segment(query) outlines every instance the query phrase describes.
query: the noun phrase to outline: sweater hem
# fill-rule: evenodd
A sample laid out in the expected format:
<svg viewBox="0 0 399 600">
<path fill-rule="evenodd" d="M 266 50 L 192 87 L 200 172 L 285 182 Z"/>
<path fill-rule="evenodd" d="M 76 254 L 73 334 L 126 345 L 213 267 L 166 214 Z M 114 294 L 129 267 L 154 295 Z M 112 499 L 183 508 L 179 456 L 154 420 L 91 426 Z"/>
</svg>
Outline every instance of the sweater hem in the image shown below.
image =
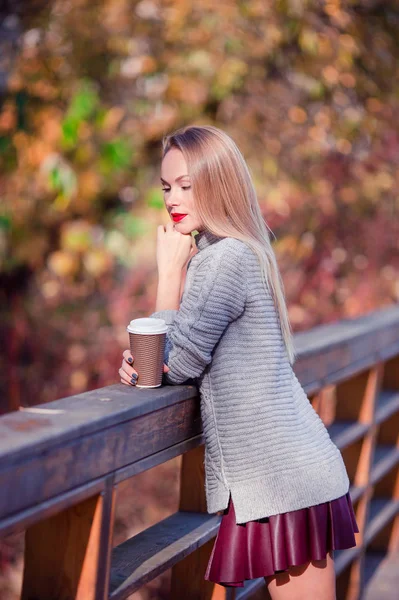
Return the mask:
<svg viewBox="0 0 399 600">
<path fill-rule="evenodd" d="M 266 476 L 261 476 L 250 480 L 230 483 L 229 488 L 221 490 L 217 498 L 209 499 L 208 506 L 208 513 L 214 513 L 227 509 L 230 493 L 234 506 L 237 524 L 242 524 L 246 522 L 300 509 L 331 501 L 344 495 L 348 492 L 350 483 L 341 454 L 337 449 L 338 454 L 335 459 L 327 462 L 317 462 L 312 465 Z"/>
</svg>

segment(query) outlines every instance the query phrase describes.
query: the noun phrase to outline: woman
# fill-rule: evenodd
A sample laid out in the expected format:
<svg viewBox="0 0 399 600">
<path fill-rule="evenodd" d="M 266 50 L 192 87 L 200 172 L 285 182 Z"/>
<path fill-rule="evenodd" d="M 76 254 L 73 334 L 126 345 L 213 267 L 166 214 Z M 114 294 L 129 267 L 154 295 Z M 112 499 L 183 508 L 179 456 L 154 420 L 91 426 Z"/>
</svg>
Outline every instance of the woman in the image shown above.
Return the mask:
<svg viewBox="0 0 399 600">
<path fill-rule="evenodd" d="M 189 379 L 197 379 L 201 397 L 201 412 L 205 442 L 206 497 L 208 513 L 224 512 L 205 575 L 206 579 L 227 586 L 242 586 L 245 579 L 264 577 L 273 600 L 314 598 L 328 600 L 335 598 L 335 578 L 332 550 L 355 546 L 354 532 L 358 531 L 349 494 L 349 481 L 341 455 L 312 406 L 293 371 L 294 353 L 291 332 L 280 274 L 246 163 L 234 142 L 226 133 L 212 126 L 193 126 L 180 129 L 164 139 L 161 179 L 166 207 L 174 223 L 158 227 L 157 259 L 159 278 L 155 317 L 164 318 L 169 325 L 165 353 L 164 379 L 169 384 L 181 384 Z M 122 383 L 135 386 L 138 374 L 131 365 L 134 359 L 126 349 L 120 373 Z M 181 279 L 188 262 L 183 294 L 180 302 Z M 192 247 L 193 230 L 197 250 Z"/>
</svg>

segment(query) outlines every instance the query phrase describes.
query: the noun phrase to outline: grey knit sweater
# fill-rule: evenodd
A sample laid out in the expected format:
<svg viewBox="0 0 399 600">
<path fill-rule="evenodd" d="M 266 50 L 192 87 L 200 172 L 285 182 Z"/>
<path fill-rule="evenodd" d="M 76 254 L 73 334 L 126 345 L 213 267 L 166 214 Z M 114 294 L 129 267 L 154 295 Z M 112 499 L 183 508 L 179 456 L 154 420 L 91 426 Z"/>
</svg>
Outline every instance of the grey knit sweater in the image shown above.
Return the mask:
<svg viewBox="0 0 399 600">
<path fill-rule="evenodd" d="M 329 501 L 346 494 L 349 488 L 349 480 L 340 452 L 331 440 L 323 423 L 312 407 L 289 362 L 282 336 L 277 314 L 271 295 L 265 291 L 261 281 L 261 271 L 257 257 L 245 243 L 232 238 L 221 238 L 203 230 L 195 238 L 199 252 L 190 259 L 180 309 L 155 312 L 150 316 L 164 318 L 168 325 L 165 361 L 170 370 L 164 377 L 169 384 L 181 384 L 189 379 L 195 379 L 199 386 L 205 446 L 205 466 L 207 511 L 213 513 L 227 508 L 230 492 L 234 504 L 237 524 Z"/>
</svg>

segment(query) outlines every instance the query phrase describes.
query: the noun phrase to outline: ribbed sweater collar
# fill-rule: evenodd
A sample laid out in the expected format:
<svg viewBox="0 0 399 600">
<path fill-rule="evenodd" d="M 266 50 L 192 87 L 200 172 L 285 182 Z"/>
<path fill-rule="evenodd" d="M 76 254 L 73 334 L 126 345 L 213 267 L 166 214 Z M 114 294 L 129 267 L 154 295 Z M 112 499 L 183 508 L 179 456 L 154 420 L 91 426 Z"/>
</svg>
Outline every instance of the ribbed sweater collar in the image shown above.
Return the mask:
<svg viewBox="0 0 399 600">
<path fill-rule="evenodd" d="M 194 237 L 198 250 L 200 251 L 212 244 L 219 241 L 223 238 L 214 234 L 207 230 L 203 230 L 195 235 Z"/>
</svg>

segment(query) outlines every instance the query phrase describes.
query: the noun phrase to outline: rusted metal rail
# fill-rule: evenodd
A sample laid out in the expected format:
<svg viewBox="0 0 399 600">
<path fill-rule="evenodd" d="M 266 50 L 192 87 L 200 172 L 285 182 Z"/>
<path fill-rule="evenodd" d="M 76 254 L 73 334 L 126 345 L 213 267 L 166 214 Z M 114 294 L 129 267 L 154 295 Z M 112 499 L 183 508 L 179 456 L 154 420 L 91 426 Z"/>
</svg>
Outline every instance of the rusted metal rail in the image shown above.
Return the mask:
<svg viewBox="0 0 399 600">
<path fill-rule="evenodd" d="M 22 599 L 122 600 L 165 570 L 172 567 L 171 599 L 242 599 L 252 597 L 264 584 L 263 580 L 250 581 L 243 589 L 233 591 L 204 581 L 203 575 L 221 517 L 207 514 L 204 494 L 203 443 L 199 401 L 195 385 L 167 386 L 153 390 L 135 389 L 119 384 L 0 416 L 0 535 L 25 530 L 25 554 Z M 399 306 L 392 306 L 355 319 L 321 326 L 295 336 L 295 344 L 298 354 L 294 371 L 343 454 L 351 482 L 351 494 L 360 528 L 356 548 L 336 553 L 337 593 L 340 600 L 359 600 L 372 567 L 383 557 L 397 551 L 399 542 Z M 179 511 L 116 547 L 112 545 L 114 516 L 118 485 L 122 481 L 179 455 L 182 459 Z"/>
</svg>

